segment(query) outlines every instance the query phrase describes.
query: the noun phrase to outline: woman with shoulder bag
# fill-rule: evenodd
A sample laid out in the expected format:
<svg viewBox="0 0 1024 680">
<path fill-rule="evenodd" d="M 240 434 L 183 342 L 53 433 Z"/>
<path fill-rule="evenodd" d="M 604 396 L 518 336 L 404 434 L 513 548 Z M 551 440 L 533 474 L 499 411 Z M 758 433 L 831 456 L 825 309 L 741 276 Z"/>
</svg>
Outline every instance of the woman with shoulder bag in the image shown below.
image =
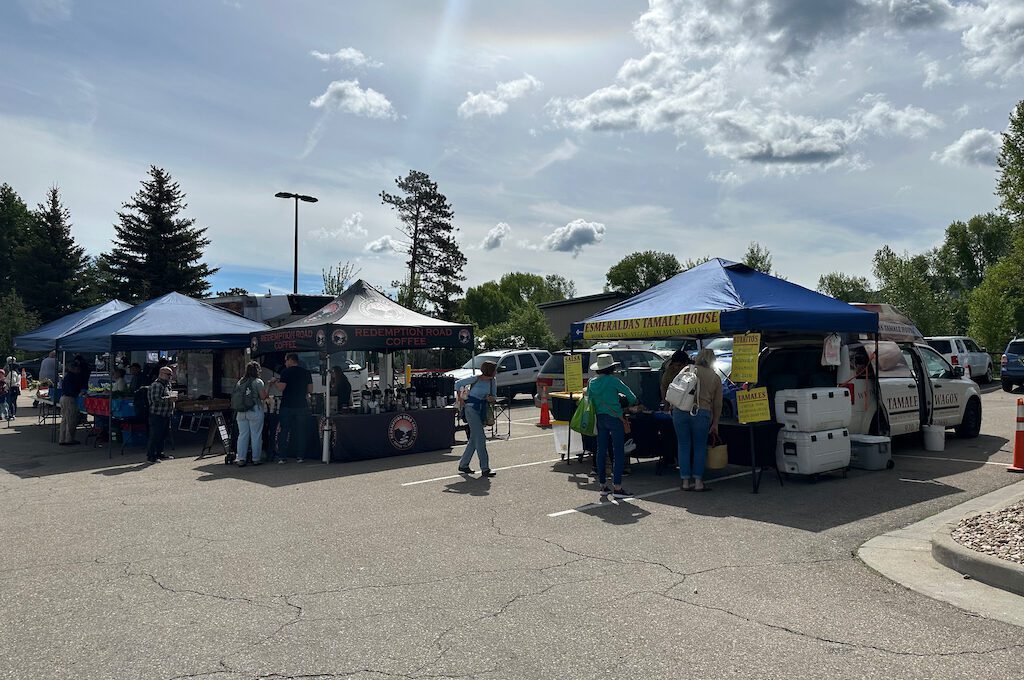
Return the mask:
<svg viewBox="0 0 1024 680">
<path fill-rule="evenodd" d="M 587 393 L 597 415 L 597 445 L 596 464 L 598 481 L 601 485 L 601 495 L 605 496 L 611 493 L 617 498 L 625 498 L 632 495 L 622 487 L 622 477 L 625 465 L 625 422 L 620 396 L 624 396 L 630 405 L 634 405 L 639 401 L 635 395 L 613 372 L 622 365 L 609 354 L 600 354 L 590 370 L 599 374 L 590 380 L 587 389 Z M 607 486 L 606 475 L 609 436 L 612 440 L 613 464 L 612 489 Z"/>
<path fill-rule="evenodd" d="M 473 470 L 469 466 L 474 453 L 478 455 L 481 468 L 481 475 L 485 477 L 493 477 L 497 475 L 489 468 L 489 457 L 486 446 L 485 422 L 488 405 L 496 400 L 497 392 L 495 376 L 497 364 L 491 361 L 483 361 L 480 367 L 481 375 L 468 377 L 456 382 L 456 391 L 469 386 L 469 393 L 464 407 L 465 418 L 469 426 L 469 437 L 467 446 L 460 460 L 458 470 L 464 474 L 472 474 Z"/>
<path fill-rule="evenodd" d="M 260 377 L 261 365 L 257 362 L 253 361 L 246 365 L 245 373 L 236 385 L 232 396 L 233 406 L 236 410 L 236 421 L 238 428 L 237 451 L 236 463 L 240 467 L 247 465 L 247 453 L 251 442 L 253 465 L 262 464 L 262 448 L 264 417 L 264 408 L 263 403 L 268 397 L 268 391 L 264 382 Z"/>
<path fill-rule="evenodd" d="M 685 369 L 696 373 L 699 384 L 693 411 L 684 411 L 677 408 L 672 408 L 672 419 L 677 438 L 677 449 L 682 491 L 706 491 L 711 490 L 703 482 L 707 453 L 707 444 L 709 433 L 717 436 L 723 396 L 721 379 L 712 367 L 716 358 L 712 349 L 704 348 L 698 353 L 695 364 Z"/>
</svg>

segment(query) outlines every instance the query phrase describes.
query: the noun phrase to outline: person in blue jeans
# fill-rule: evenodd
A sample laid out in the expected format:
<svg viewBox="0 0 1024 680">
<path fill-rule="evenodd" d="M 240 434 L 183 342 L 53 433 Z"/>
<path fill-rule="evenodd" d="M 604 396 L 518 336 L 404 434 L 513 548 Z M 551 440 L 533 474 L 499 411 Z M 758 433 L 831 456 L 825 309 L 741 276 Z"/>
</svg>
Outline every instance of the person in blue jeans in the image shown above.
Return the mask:
<svg viewBox="0 0 1024 680">
<path fill-rule="evenodd" d="M 289 454 L 293 455 L 298 463 L 303 462 L 306 446 L 306 432 L 308 428 L 311 414 L 307 396 L 313 392 L 312 374 L 300 365 L 297 353 L 288 353 L 285 357 L 285 367 L 277 378 L 271 379 L 271 386 L 275 385 L 282 390 L 281 404 L 279 412 L 280 431 L 277 440 L 276 460 L 278 464 L 284 464 Z"/>
<path fill-rule="evenodd" d="M 464 410 L 466 420 L 469 426 L 469 437 L 467 446 L 459 462 L 458 472 L 465 474 L 473 474 L 470 464 L 474 453 L 478 455 L 481 468 L 481 475 L 485 477 L 493 477 L 497 474 L 490 469 L 484 424 L 487 405 L 496 400 L 497 390 L 495 376 L 497 365 L 491 361 L 483 361 L 480 367 L 481 375 L 468 377 L 456 382 L 457 391 L 468 385 L 470 389 Z"/>
<path fill-rule="evenodd" d="M 247 457 L 250 441 L 252 453 L 251 457 L 253 465 L 260 465 L 262 461 L 262 453 L 263 431 L 265 415 L 264 402 L 269 396 L 264 382 L 260 377 L 261 367 L 258 362 L 252 361 L 247 364 L 243 377 L 237 382 L 236 389 L 250 390 L 255 402 L 250 410 L 236 411 L 236 419 L 238 430 L 236 462 L 239 467 L 247 466 Z"/>
<path fill-rule="evenodd" d="M 704 347 L 697 355 L 695 365 L 686 369 L 696 372 L 700 384 L 694 410 L 685 411 L 672 407 L 672 418 L 677 440 L 677 451 L 681 482 L 681 489 L 685 491 L 710 491 L 703 481 L 707 452 L 707 445 L 709 434 L 717 436 L 723 396 L 721 378 L 713 369 L 715 358 L 713 350 Z"/>
<path fill-rule="evenodd" d="M 590 381 L 586 392 L 597 414 L 597 455 L 596 466 L 602 497 L 611 493 L 617 498 L 624 498 L 632 495 L 622 487 L 622 477 L 625 464 L 624 435 L 624 417 L 619 395 L 625 396 L 630 405 L 636 404 L 638 400 L 634 393 L 613 373 L 622 366 L 609 354 L 600 354 L 590 368 L 598 375 Z M 612 489 L 607 488 L 606 473 L 609 436 L 612 440 L 613 458 Z"/>
</svg>

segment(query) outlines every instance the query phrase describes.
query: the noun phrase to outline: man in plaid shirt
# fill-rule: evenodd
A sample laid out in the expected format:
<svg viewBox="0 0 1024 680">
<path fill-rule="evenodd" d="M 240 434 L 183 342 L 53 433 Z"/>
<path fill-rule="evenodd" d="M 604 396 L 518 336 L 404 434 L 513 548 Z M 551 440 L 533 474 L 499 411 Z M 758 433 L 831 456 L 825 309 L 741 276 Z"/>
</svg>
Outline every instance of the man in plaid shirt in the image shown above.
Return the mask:
<svg viewBox="0 0 1024 680">
<path fill-rule="evenodd" d="M 158 377 L 148 388 L 149 413 L 149 432 L 147 460 L 153 463 L 173 457 L 164 453 L 163 448 L 170 423 L 170 417 L 173 412 L 175 396 L 171 396 L 170 385 L 173 374 L 172 369 L 166 366 L 160 369 Z"/>
</svg>

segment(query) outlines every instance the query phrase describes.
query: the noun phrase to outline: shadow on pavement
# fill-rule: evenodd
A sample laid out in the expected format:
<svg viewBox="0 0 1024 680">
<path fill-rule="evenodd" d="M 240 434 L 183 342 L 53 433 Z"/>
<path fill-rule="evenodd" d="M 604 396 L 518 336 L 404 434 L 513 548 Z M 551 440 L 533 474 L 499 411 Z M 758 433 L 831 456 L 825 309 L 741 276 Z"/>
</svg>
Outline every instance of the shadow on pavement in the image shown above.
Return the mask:
<svg viewBox="0 0 1024 680">
<path fill-rule="evenodd" d="M 466 495 L 480 497 L 489 495 L 491 486 L 491 479 L 486 477 L 469 477 L 457 482 L 446 484 L 441 493 L 448 493 Z"/>
</svg>

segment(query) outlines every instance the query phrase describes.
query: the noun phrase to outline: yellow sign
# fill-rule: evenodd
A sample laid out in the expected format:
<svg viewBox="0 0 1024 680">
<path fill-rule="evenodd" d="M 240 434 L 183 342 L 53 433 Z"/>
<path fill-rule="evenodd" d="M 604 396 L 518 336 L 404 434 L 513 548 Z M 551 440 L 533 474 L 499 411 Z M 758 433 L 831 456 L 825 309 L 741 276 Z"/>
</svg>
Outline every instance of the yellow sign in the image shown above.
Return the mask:
<svg viewBox="0 0 1024 680">
<path fill-rule="evenodd" d="M 583 381 L 582 354 L 571 354 L 564 357 L 564 369 L 565 391 L 569 393 L 583 393 Z"/>
<path fill-rule="evenodd" d="M 721 332 L 719 310 L 684 314 L 585 323 L 583 337 L 589 340 L 612 339 L 633 339 L 660 338 L 684 335 L 698 335 Z"/>
<path fill-rule="evenodd" d="M 745 382 L 756 383 L 758 379 L 758 360 L 761 337 L 760 333 L 747 333 L 733 336 L 733 354 L 731 374 L 730 378 L 733 382 L 740 383 Z"/>
<path fill-rule="evenodd" d="M 767 421 L 771 419 L 768 397 L 766 386 L 749 390 L 740 390 L 736 392 L 738 415 L 740 423 L 750 423 Z"/>
</svg>

